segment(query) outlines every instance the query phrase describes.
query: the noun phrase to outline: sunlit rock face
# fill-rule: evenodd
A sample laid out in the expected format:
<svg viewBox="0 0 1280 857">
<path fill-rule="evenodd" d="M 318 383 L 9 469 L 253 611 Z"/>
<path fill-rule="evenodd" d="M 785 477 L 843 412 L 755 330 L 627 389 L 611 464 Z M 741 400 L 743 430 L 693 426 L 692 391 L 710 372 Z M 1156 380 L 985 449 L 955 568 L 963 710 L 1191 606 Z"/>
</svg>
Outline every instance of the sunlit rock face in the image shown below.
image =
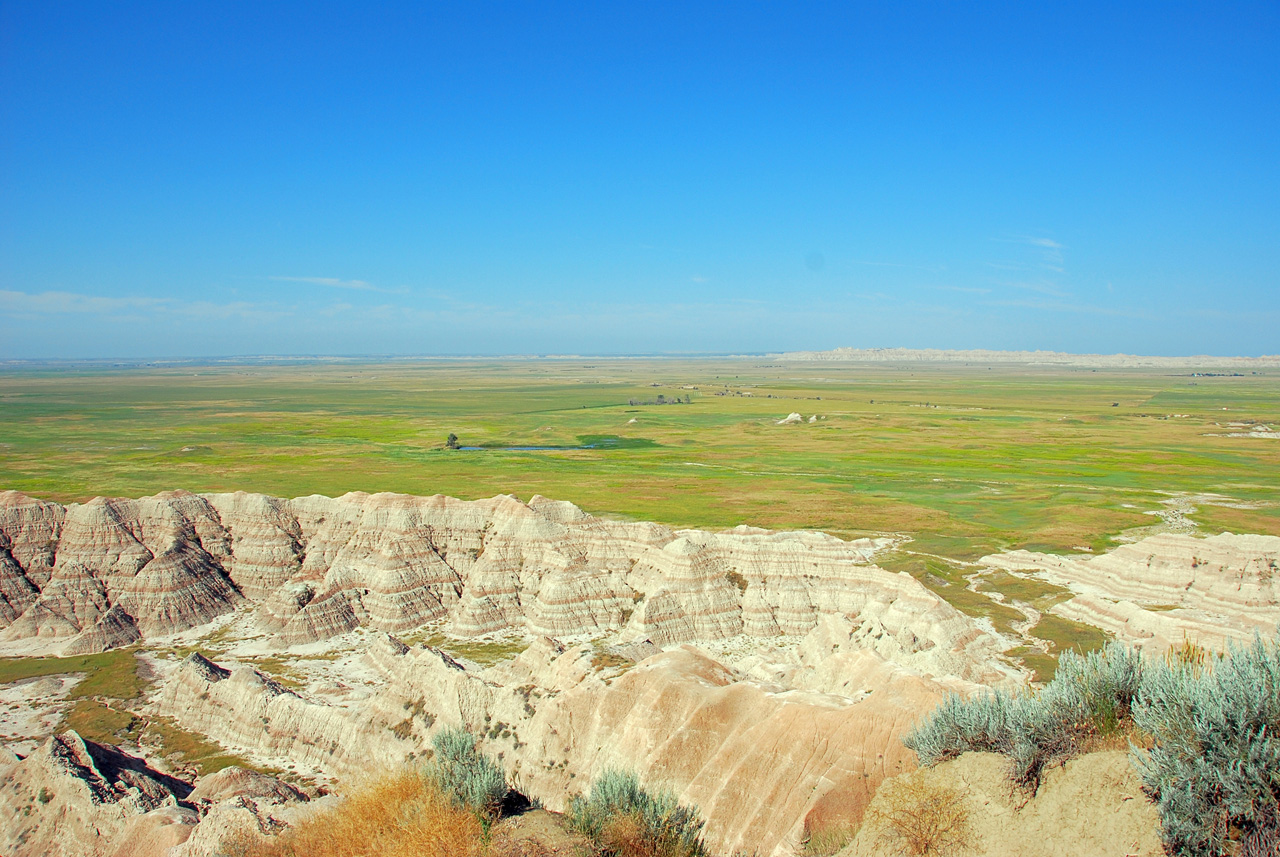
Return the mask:
<svg viewBox="0 0 1280 857">
<path fill-rule="evenodd" d="M 8 563 L 0 560 L 0 589 L 22 594 L 24 580 L 38 591 L 0 634 L 0 640 L 40 639 L 68 653 L 91 651 L 190 628 L 236 608 L 244 599 L 224 570 L 231 557 L 230 536 L 206 499 L 180 491 L 134 501 L 97 499 L 82 505 L 58 507 L 8 492 L 0 496 L 0 536 L 7 545 Z"/>
<path fill-rule="evenodd" d="M 86 653 L 184 631 L 238 608 L 254 610 L 259 626 L 287 645 L 315 642 L 362 627 L 402 634 L 434 621 L 465 637 L 504 630 L 558 638 L 605 634 L 667 646 L 684 642 L 804 636 L 829 616 L 843 616 L 862 645 L 930 672 L 994 682 L 1008 673 L 993 660 L 1001 645 L 907 575 L 886 573 L 869 562 L 884 540 L 845 541 L 819 533 L 772 533 L 746 528 L 718 534 L 596 519 L 571 504 L 535 497 L 527 504 L 507 495 L 480 501 L 384 494 L 282 499 L 246 493 L 210 495 L 171 492 L 137 500 L 98 500 L 64 507 L 7 491 L 0 499 L 0 641 L 34 651 Z"/>
<path fill-rule="evenodd" d="M 0 810 L 7 821 L 0 826 L 0 852 L 17 857 L 78 857 L 97 854 L 158 854 L 185 841 L 200 819 L 195 811 L 176 802 L 192 791 L 188 785 L 147 766 L 143 760 L 80 737 L 72 730 L 48 739 L 27 758 L 21 760 L 4 750 L 8 758 L 0 758 Z M 138 843 L 146 843 L 142 850 L 132 850 Z"/>
<path fill-rule="evenodd" d="M 381 676 L 371 696 L 337 703 L 294 692 L 245 665 L 228 670 L 194 654 L 171 674 L 154 701 L 155 711 L 262 763 L 345 780 L 419 758 L 438 729 L 461 725 L 480 737 L 483 749 L 498 758 L 524 793 L 557 811 L 608 767 L 635 771 L 649 786 L 671 789 L 705 814 L 710 842 L 721 853 L 751 848 L 763 854 L 795 854 L 814 823 L 855 823 L 879 782 L 915 764 L 897 737 L 948 692 L 974 690 L 965 681 L 929 679 L 868 650 L 848 654 L 840 664 L 844 695 L 796 689 L 760 682 L 690 646 L 675 647 L 621 667 L 601 670 L 592 645 L 567 646 L 544 637 L 515 659 L 486 670 L 468 668 L 430 647 L 408 647 L 385 635 L 369 641 L 364 661 Z"/>
</svg>

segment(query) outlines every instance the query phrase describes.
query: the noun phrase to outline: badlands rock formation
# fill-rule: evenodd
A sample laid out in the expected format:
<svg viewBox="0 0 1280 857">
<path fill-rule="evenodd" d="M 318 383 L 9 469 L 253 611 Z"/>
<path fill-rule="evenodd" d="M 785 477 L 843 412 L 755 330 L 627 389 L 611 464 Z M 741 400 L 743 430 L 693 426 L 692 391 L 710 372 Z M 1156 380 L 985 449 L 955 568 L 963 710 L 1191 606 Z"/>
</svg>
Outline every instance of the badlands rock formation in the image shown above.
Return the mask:
<svg viewBox="0 0 1280 857">
<path fill-rule="evenodd" d="M 71 730 L 51 738 L 24 760 L 10 754 L 0 761 L 0 812 L 6 820 L 0 827 L 0 853 L 14 857 L 82 857 L 101 854 L 116 857 L 210 857 L 221 852 L 221 844 L 237 834 L 264 830 L 279 825 L 306 796 L 276 779 L 240 769 L 228 769 L 206 778 L 195 791 L 183 782 L 149 767 L 143 760 L 84 739 Z"/>
<path fill-rule="evenodd" d="M 365 494 L 285 500 L 250 494 L 200 496 L 177 491 L 139 500 L 103 500 L 63 507 L 10 492 L 0 496 L 0 589 L 9 608 L 0 618 L 0 646 L 8 653 L 86 653 L 136 641 L 163 645 L 219 631 L 223 656 L 149 661 L 163 675 L 144 713 L 159 714 L 250 758 L 320 781 L 341 779 L 421 757 L 436 730 L 462 724 L 478 735 L 523 791 L 556 809 L 606 767 L 622 766 L 702 807 L 716 849 L 794 854 L 813 827 L 855 821 L 880 780 L 913 764 L 897 737 L 947 693 L 1021 681 L 1021 674 L 999 656 L 1010 643 L 954 609 L 908 575 L 885 572 L 870 562 L 890 539 L 846 541 L 818 533 L 772 533 L 745 527 L 721 534 L 599 520 L 566 503 L 536 497 L 527 504 L 506 496 L 480 501 Z M 511 634 L 532 642 L 520 657 L 486 669 L 395 638 L 425 627 L 459 637 Z M 334 680 L 291 688 L 251 666 L 253 656 L 326 652 Z"/>
<path fill-rule="evenodd" d="M 805 635 L 825 616 L 846 616 L 869 646 L 926 672 L 990 683 L 1010 675 L 995 657 L 1002 645 L 906 574 L 889 574 L 868 562 L 889 540 L 844 541 L 819 533 L 769 533 L 744 528 L 728 533 L 671 530 L 655 524 L 611 522 L 593 518 L 570 504 L 536 497 L 527 505 L 507 495 L 473 503 L 446 497 L 356 494 L 283 500 L 254 494 L 206 495 L 172 492 L 138 500 L 97 500 L 65 507 L 6 491 L 0 500 L 0 646 L 12 653 L 83 653 L 153 639 L 198 626 L 242 606 L 255 610 L 259 625 L 286 645 L 319 641 L 363 626 L 398 634 L 441 620 L 452 633 L 467 636 L 511 630 L 552 638 L 609 633 L 662 646 L 681 642 Z"/>
<path fill-rule="evenodd" d="M 716 851 L 794 856 L 810 834 L 855 826 L 880 783 L 915 766 L 899 737 L 946 695 L 1026 680 L 1002 655 L 1013 642 L 957 611 L 910 577 L 872 564 L 889 539 L 845 541 L 818 533 L 774 533 L 743 527 L 721 534 L 595 519 L 568 503 L 503 496 L 481 501 L 366 494 L 286 500 L 251 494 L 199 495 L 181 493 L 62 506 L 10 492 L 0 497 L 0 654 L 87 653 L 138 641 L 156 684 L 135 708 L 141 717 L 160 715 L 253 761 L 323 785 L 420 759 L 440 729 L 465 725 L 521 791 L 557 810 L 608 767 L 634 769 L 647 786 L 671 789 L 706 815 L 708 841 Z M 111 752 L 64 733 L 24 758 L 0 762 L 0 800 L 34 808 L 0 853 L 41 853 L 28 843 L 77 842 L 89 853 L 143 853 L 157 841 L 178 857 L 215 855 L 231 836 L 261 834 L 305 811 L 294 789 L 244 772 L 205 779 L 191 792 L 139 761 L 103 763 Z M 982 563 L 1069 587 L 1075 596 L 1052 609 L 1148 646 L 1181 642 L 1184 632 L 1206 644 L 1274 629 L 1280 602 L 1274 581 L 1280 537 L 1156 536 L 1099 557 L 1063 557 L 1017 552 L 988 557 Z M 524 651 L 486 667 L 446 653 L 439 645 L 500 637 Z M 46 786 L 53 795 L 78 795 L 74 809 L 33 799 Z"/>
<path fill-rule="evenodd" d="M 637 771 L 645 783 L 670 789 L 701 808 L 708 820 L 708 835 L 719 850 L 794 853 L 813 827 L 855 822 L 880 780 L 912 767 L 912 756 L 896 739 L 923 712 L 937 704 L 948 690 L 972 689 L 965 682 L 934 682 L 865 648 L 843 654 L 838 670 L 844 694 L 804 691 L 752 679 L 691 647 L 677 647 L 632 664 L 601 668 L 599 652 L 588 644 L 568 647 L 543 637 L 515 660 L 481 671 L 468 669 L 429 646 L 411 649 L 383 634 L 371 640 L 365 658 L 383 679 L 370 697 L 336 703 L 296 693 L 245 666 L 230 671 L 193 654 L 165 684 L 154 707 L 189 728 L 261 761 L 313 775 L 356 776 L 370 767 L 390 769 L 421 754 L 436 729 L 460 724 L 482 737 L 486 750 L 499 758 L 521 790 L 555 810 L 564 809 L 568 795 L 585 790 L 594 776 L 610 766 Z M 841 632 L 828 629 L 809 635 L 814 646 L 828 647 Z"/>
<path fill-rule="evenodd" d="M 1102 628 L 1121 640 L 1157 650 L 1189 640 L 1221 651 L 1230 640 L 1249 640 L 1255 632 L 1268 636 L 1275 633 L 1280 619 L 1280 536 L 1222 534 L 1203 539 L 1174 533 L 1152 536 L 1103 555 L 1064 557 L 1018 550 L 981 558 L 982 565 L 1033 575 L 1071 590 L 1075 597 L 1051 609 L 1056 614 Z"/>
</svg>

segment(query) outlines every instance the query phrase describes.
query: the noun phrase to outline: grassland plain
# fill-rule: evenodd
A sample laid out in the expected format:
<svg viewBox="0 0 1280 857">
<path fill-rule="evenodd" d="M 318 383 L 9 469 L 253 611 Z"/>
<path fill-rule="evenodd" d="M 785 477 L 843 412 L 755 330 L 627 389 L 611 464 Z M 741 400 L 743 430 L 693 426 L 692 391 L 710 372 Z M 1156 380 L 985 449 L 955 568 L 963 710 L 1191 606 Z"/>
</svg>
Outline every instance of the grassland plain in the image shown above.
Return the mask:
<svg viewBox="0 0 1280 857">
<path fill-rule="evenodd" d="M 601 359 L 362 361 L 116 367 L 13 365 L 0 368 L 0 487 L 67 502 L 100 495 L 136 497 L 163 490 L 256 491 L 283 496 L 387 491 L 478 498 L 504 493 L 571 500 L 593 514 L 716 529 L 744 523 L 763 527 L 819 529 L 845 537 L 879 533 L 904 533 L 914 541 L 881 564 L 911 572 L 958 607 L 1009 628 L 1022 614 L 982 593 L 1018 589 L 990 581 L 971 590 L 965 561 L 1007 546 L 1042 550 L 1107 549 L 1121 531 L 1153 524 L 1174 495 L 1217 495 L 1192 501 L 1200 530 L 1280 534 L 1280 440 L 1242 436 L 1251 425 L 1280 425 L 1280 371 L 1240 374 L 995 366 L 779 364 L 760 359 Z M 1054 617 L 1043 638 L 1050 649 L 1095 647 L 1096 634 Z M 445 449 L 448 434 L 477 449 Z M 777 425 L 791 411 L 804 415 L 800 424 Z"/>
<path fill-rule="evenodd" d="M 9 367 L 0 372 L 0 486 L 59 501 L 82 501 L 96 495 L 136 496 L 177 487 L 197 491 L 260 491 L 284 496 L 364 490 L 479 497 L 501 493 L 569 499 L 593 513 L 712 528 L 739 525 L 816 528 L 844 535 L 892 531 L 915 536 L 920 550 L 964 558 L 1004 546 L 1061 549 L 1079 545 L 1102 547 L 1120 530 L 1155 522 L 1146 515 L 1174 492 L 1219 494 L 1255 509 L 1202 503 L 1194 519 L 1206 529 L 1280 533 L 1280 442 L 1232 436 L 1228 422 L 1280 423 L 1280 374 L 1221 377 L 1149 372 L 1024 368 L 764 365 L 758 360 L 634 360 L 453 361 L 116 369 Z M 821 417 L 815 424 L 775 425 L 791 411 Z M 446 450 L 443 442 L 450 433 L 483 450 Z M 643 405 L 659 397 L 690 397 L 689 404 Z M 563 447 L 559 449 L 507 450 L 519 446 Z"/>
</svg>

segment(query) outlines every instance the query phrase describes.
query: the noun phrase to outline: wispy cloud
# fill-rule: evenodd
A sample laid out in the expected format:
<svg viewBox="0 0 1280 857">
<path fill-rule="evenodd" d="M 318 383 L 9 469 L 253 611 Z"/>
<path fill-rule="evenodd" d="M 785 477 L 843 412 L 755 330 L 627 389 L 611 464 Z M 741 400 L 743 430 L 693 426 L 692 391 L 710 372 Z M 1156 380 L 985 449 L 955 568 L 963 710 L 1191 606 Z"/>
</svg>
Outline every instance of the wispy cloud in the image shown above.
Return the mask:
<svg viewBox="0 0 1280 857">
<path fill-rule="evenodd" d="M 115 314 L 128 310 L 151 309 L 170 303 L 166 299 L 139 297 L 108 297 L 80 294 L 61 291 L 49 291 L 38 293 L 31 293 L 9 290 L 0 290 L 0 309 L 9 314 Z"/>
<path fill-rule="evenodd" d="M 1056 240 L 1047 236 L 1016 235 L 990 239 L 998 242 L 1023 246 L 1019 258 L 984 262 L 986 266 L 1001 271 L 1020 272 L 1024 278 L 1013 282 L 992 280 L 995 285 L 1035 292 L 1053 297 L 1069 297 L 1071 293 L 1061 283 L 1067 273 L 1063 253 L 1065 246 Z"/>
<path fill-rule="evenodd" d="M 107 297 L 60 291 L 33 293 L 10 290 L 0 290 L 0 314 L 7 316 L 96 315 L 110 318 L 123 316 L 156 315 L 211 319 L 242 318 L 277 318 L 291 313 L 287 308 L 272 305 L 240 301 L 223 304 L 207 301 L 185 301 L 176 299 L 135 296 Z"/>
<path fill-rule="evenodd" d="M 998 307 L 1032 309 L 1063 313 L 1086 314 L 1090 315 L 1137 318 L 1151 318 L 1150 314 L 1139 309 L 1102 307 L 1056 300 L 1028 300 L 994 300 L 983 302 L 987 306 Z"/>
<path fill-rule="evenodd" d="M 405 294 L 409 291 L 405 288 L 395 289 L 390 289 L 377 286 L 366 281 L 353 279 L 345 280 L 338 278 L 320 277 L 270 276 L 266 278 L 275 281 L 301 283 L 323 286 L 333 288 L 389 294 Z"/>
<path fill-rule="evenodd" d="M 1049 281 L 1039 280 L 1041 281 L 1022 281 L 1002 282 L 1001 285 L 1022 290 L 1059 298 L 1070 296 L 1070 292 L 1064 290 Z"/>
<path fill-rule="evenodd" d="M 935 287 L 941 290 L 973 294 L 979 294 L 983 295 L 991 293 L 992 289 L 986 288 L 951 286 L 944 286 Z"/>
</svg>

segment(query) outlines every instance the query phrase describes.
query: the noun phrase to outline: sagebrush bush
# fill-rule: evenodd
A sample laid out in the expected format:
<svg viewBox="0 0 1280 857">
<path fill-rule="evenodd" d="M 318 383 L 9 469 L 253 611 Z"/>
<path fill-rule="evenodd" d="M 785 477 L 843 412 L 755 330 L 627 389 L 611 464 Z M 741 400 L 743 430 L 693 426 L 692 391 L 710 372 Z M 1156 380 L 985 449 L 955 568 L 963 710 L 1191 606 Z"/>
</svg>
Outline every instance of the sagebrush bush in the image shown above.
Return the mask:
<svg viewBox="0 0 1280 857">
<path fill-rule="evenodd" d="M 610 768 L 599 777 L 586 797 L 575 796 L 570 803 L 567 816 L 570 827 L 593 839 L 606 853 L 618 857 L 707 857 L 707 850 L 701 835 L 704 824 L 695 808 L 680 805 L 674 795 L 667 791 L 651 793 L 643 789 L 634 774 Z"/>
<path fill-rule="evenodd" d="M 1012 779 L 1034 788 L 1045 766 L 1080 752 L 1092 737 L 1135 730 L 1146 736 L 1147 750 L 1131 745 L 1131 757 L 1161 815 L 1163 836 L 1170 853 L 1191 857 L 1219 857 L 1231 839 L 1239 839 L 1239 854 L 1267 854 L 1280 839 L 1280 672 L 1280 642 L 1257 639 L 1248 647 L 1231 646 L 1226 655 L 1212 655 L 1187 641 L 1163 659 L 1143 660 L 1138 652 L 1117 642 L 1087 656 L 1063 653 L 1054 680 L 1038 693 L 1013 694 L 997 691 L 971 699 L 951 696 L 903 739 L 925 766 L 974 750 L 1002 753 L 1012 760 Z"/>
<path fill-rule="evenodd" d="M 497 816 L 509 791 L 503 770 L 494 760 L 477 750 L 475 739 L 464 727 L 441 730 L 433 739 L 434 756 L 425 768 L 426 777 L 454 801 L 455 805 L 469 810 L 483 818 L 493 818 Z"/>
<path fill-rule="evenodd" d="M 1134 721 L 1153 739 L 1150 750 L 1133 752 L 1134 763 L 1161 811 L 1165 842 L 1174 853 L 1207 857 L 1220 854 L 1235 827 L 1245 844 L 1274 842 L 1280 814 L 1280 702 L 1280 646 L 1256 638 L 1250 646 L 1230 648 L 1225 656 L 1209 656 L 1201 665 L 1175 659 L 1147 664 L 1141 693 L 1134 707 Z"/>
<path fill-rule="evenodd" d="M 950 696 L 904 739 L 906 746 L 916 751 L 922 765 L 931 765 L 969 751 L 996 752 L 1011 758 L 1013 780 L 1034 789 L 1045 766 L 1076 754 L 1090 736 L 1111 734 L 1122 728 L 1127 721 L 1141 681 L 1142 665 L 1140 654 L 1115 641 L 1101 651 L 1082 655 L 1069 651 L 1061 655 L 1054 680 L 1039 692 L 1011 693 L 999 690 L 974 698 Z"/>
<path fill-rule="evenodd" d="M 381 857 L 481 857 L 484 845 L 481 825 L 474 813 L 458 807 L 431 782 L 416 771 L 403 771 L 383 776 L 353 790 L 334 808 L 322 811 L 278 835 L 262 839 L 256 836 L 230 845 L 224 851 L 236 857 L 365 857 L 372 854 Z"/>
</svg>

